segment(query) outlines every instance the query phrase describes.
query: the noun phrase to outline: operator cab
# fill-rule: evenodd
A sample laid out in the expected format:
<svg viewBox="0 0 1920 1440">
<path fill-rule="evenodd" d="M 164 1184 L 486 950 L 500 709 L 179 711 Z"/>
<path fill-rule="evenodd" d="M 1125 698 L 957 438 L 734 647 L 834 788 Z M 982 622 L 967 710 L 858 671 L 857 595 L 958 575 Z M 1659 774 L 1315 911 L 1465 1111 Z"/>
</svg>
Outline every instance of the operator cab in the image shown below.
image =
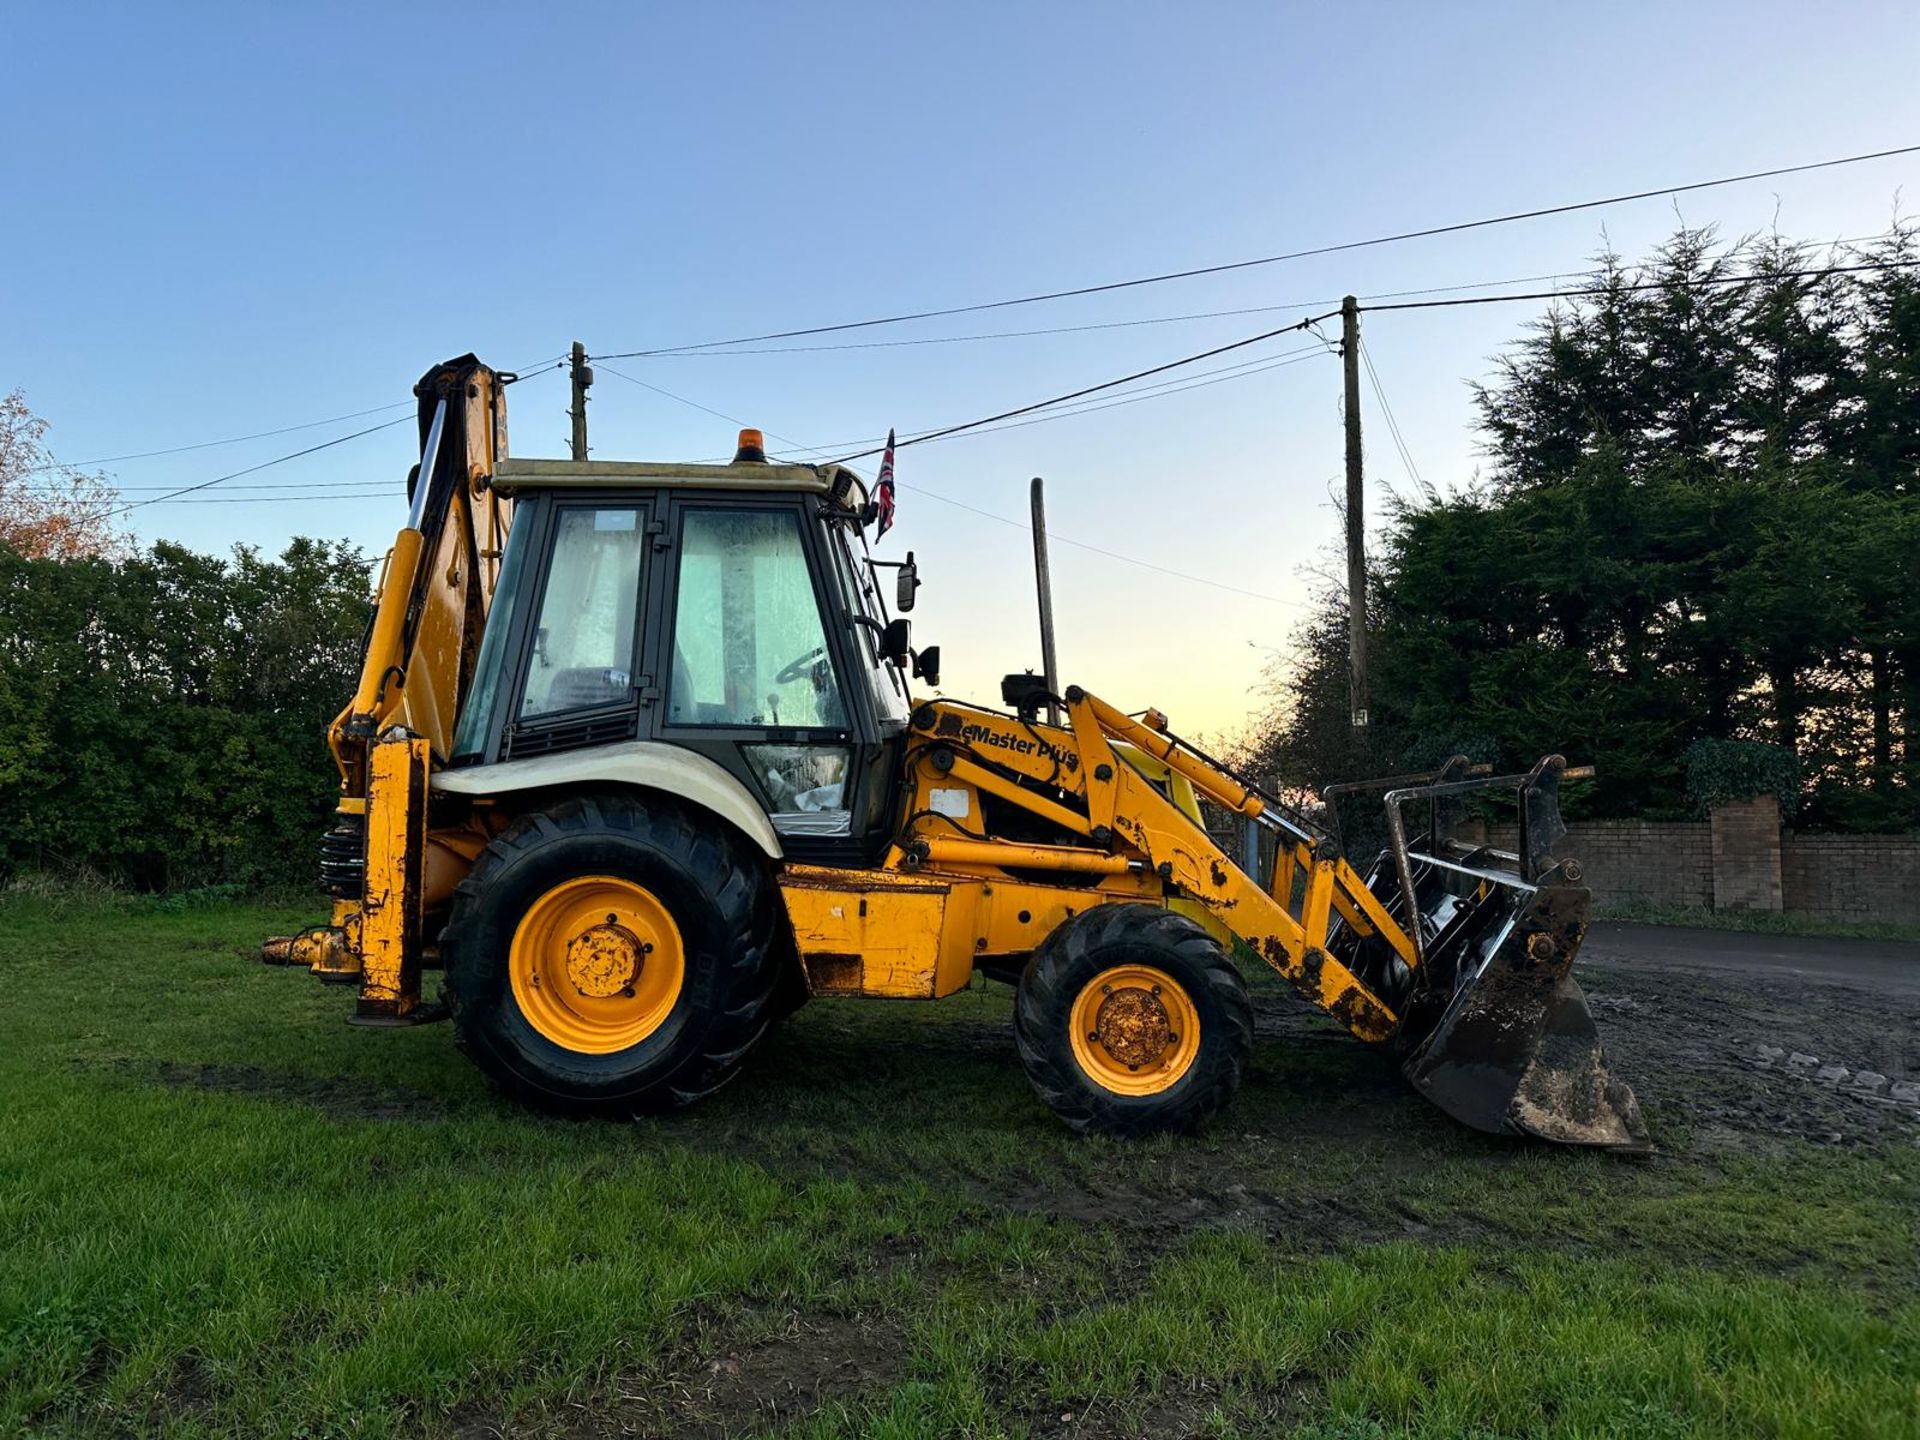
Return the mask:
<svg viewBox="0 0 1920 1440">
<path fill-rule="evenodd" d="M 727 466 L 503 458 L 491 483 L 516 501 L 514 522 L 451 759 L 453 766 L 487 765 L 633 741 L 670 744 L 700 753 L 730 772 L 758 797 L 792 859 L 862 864 L 884 846 L 892 827 L 908 711 L 907 622 L 889 617 L 866 545 L 867 496 L 858 476 L 844 467 L 768 463 L 757 431 L 743 431 L 737 459 Z M 915 581 L 910 570 L 898 589 L 904 599 Z"/>
</svg>

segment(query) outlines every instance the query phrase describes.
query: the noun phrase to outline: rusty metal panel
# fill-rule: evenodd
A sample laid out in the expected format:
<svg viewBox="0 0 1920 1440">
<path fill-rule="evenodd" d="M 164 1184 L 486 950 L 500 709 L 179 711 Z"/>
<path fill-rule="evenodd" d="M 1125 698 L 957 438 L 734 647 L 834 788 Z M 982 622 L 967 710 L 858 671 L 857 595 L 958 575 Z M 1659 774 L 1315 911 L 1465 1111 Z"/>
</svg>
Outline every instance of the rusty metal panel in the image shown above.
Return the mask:
<svg viewBox="0 0 1920 1440">
<path fill-rule="evenodd" d="M 815 993 L 904 998 L 933 998 L 964 988 L 971 975 L 971 958 L 975 950 L 979 885 L 882 871 L 855 871 L 793 865 L 782 872 L 781 885 L 798 950 Z"/>
<path fill-rule="evenodd" d="M 370 749 L 369 764 L 366 888 L 360 930 L 360 997 L 357 1010 L 361 1016 L 399 1018 L 409 1014 L 419 1003 L 421 895 L 425 842 L 427 775 L 431 747 L 423 737 L 398 737 L 379 741 Z"/>
</svg>

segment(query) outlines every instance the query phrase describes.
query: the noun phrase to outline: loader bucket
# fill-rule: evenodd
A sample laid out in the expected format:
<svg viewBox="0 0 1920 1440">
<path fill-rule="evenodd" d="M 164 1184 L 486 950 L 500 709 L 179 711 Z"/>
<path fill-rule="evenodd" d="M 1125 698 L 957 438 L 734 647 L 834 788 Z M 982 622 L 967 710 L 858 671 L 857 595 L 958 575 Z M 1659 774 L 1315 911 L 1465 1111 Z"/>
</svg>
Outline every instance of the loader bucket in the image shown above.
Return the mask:
<svg viewBox="0 0 1920 1440">
<path fill-rule="evenodd" d="M 1579 886 L 1549 885 L 1516 898 L 1513 916 L 1480 939 L 1466 926 L 1455 937 L 1458 955 L 1435 955 L 1436 969 L 1456 975 L 1453 992 L 1438 1020 L 1407 1057 L 1402 1072 L 1419 1092 L 1460 1122 L 1489 1133 L 1527 1135 L 1553 1142 L 1643 1153 L 1651 1144 L 1632 1090 L 1612 1077 L 1583 993 L 1570 972 L 1584 934 L 1590 892 Z"/>
</svg>

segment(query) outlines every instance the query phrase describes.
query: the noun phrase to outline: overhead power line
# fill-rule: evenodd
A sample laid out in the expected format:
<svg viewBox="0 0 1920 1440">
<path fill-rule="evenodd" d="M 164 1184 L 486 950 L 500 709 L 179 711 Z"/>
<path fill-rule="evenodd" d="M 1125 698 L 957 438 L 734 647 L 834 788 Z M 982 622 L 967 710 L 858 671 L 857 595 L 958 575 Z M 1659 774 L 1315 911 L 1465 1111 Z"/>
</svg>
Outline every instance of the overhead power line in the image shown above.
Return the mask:
<svg viewBox="0 0 1920 1440">
<path fill-rule="evenodd" d="M 227 486 L 222 489 L 223 494 L 258 491 L 278 491 L 336 489 L 343 484 L 377 483 L 391 484 L 387 481 L 357 481 L 336 478 L 326 480 L 291 482 L 269 482 Z M 120 494 L 172 491 L 178 486 L 169 484 L 123 485 L 109 481 L 108 487 Z M 57 490 L 37 493 L 59 493 Z"/>
<path fill-rule="evenodd" d="M 224 494 L 178 499 L 164 497 L 150 503 L 160 504 L 192 505 L 321 502 L 366 499 L 370 500 L 397 499 L 404 502 L 405 493 L 388 482 L 380 482 L 376 488 L 320 494 L 270 495 Z M 371 485 L 375 482 L 351 482 Z"/>
<path fill-rule="evenodd" d="M 1059 533 L 1049 526 L 1047 536 L 1050 543 L 1060 543 L 1124 563 L 1220 590 L 1291 608 L 1302 608 L 1305 603 L 1246 589 L 1207 577 L 1192 574 L 1074 539 Z M 967 503 L 921 486 L 898 482 L 901 488 L 1031 534 L 1028 524 Z"/>
<path fill-rule="evenodd" d="M 1079 333 L 1281 312 L 1337 303 L 1331 298 L 1107 322 L 959 335 L 752 350 L 720 350 L 718 346 L 737 342 L 712 342 L 706 346 L 672 348 L 593 357 L 598 360 L 627 358 L 723 358 L 727 355 L 755 355 L 924 346 Z M 57 472 L 191 452 L 278 436 L 411 406 L 417 402 L 406 400 L 326 418 L 263 431 L 146 451 L 33 466 L 18 472 L 23 476 Z M 1524 284 L 1584 276 L 1591 271 L 1570 271 L 1361 295 L 1367 309 L 1408 308 L 1369 303 L 1499 285 Z M 521 381 L 565 367 L 567 356 L 562 354 L 504 372 Z M 1536 299 L 1590 292 L 1554 291 L 1474 300 L 1470 303 L 1494 303 L 1502 299 Z M 1835 247 L 1886 238 L 1897 231 L 1884 231 L 1827 242 Z M 658 387 L 649 387 L 670 398 L 680 398 Z M 622 374 L 633 383 L 647 388 L 647 383 Z"/>
<path fill-rule="evenodd" d="M 414 398 L 335 416 L 258 432 L 152 450 L 67 462 L 57 462 L 30 467 L 19 472 L 23 475 L 69 470 L 81 470 L 93 466 L 167 456 L 268 438 L 405 408 L 412 409 L 418 404 Z M 507 373 L 515 380 L 523 380 L 563 362 L 564 356 L 559 361 L 545 360 Z"/>
<path fill-rule="evenodd" d="M 177 499 L 182 496 L 219 485 L 229 480 L 235 479 L 402 424 L 415 423 L 415 416 L 409 414 L 281 456 L 199 483 L 181 487 L 159 497 L 135 501 L 111 511 L 107 518 L 114 518 L 134 510 Z"/>
<path fill-rule="evenodd" d="M 734 416 L 719 411 L 659 386 L 639 379 L 604 363 L 602 357 L 592 356 L 592 360 L 595 366 L 631 384 L 738 426 L 748 428 L 747 423 Z"/>
<path fill-rule="evenodd" d="M 1321 297 L 1273 304 L 1092 323 L 953 335 L 740 349 L 661 349 L 610 358 L 707 359 L 802 353 L 826 353 L 873 349 L 925 347 L 1094 332 L 1263 314 L 1290 312 L 1340 304 L 1340 297 Z M 1377 301 L 1570 279 L 1589 279 L 1594 272 L 1590 267 L 1578 270 L 1361 294 L 1360 301 Z M 1816 247 L 1828 249 L 1886 239 L 1900 232 L 1883 231 L 1868 235 L 1839 238 Z"/>
<path fill-rule="evenodd" d="M 1185 572 L 1049 531 L 1049 539 L 1123 563 L 1205 586 L 1284 606 L 1297 607 L 1301 603 L 1253 591 L 1214 579 Z M 1008 526 L 1030 533 L 1029 525 L 921 486 L 901 482 L 902 488 Z M 649 385 L 605 364 L 600 357 L 593 357 L 596 367 L 631 383 L 737 425 L 745 426 L 747 422 L 656 386 Z M 762 426 L 765 434 L 802 452 L 829 447 L 804 447 L 799 441 Z M 1303 352 L 1261 362 L 1264 369 L 1306 358 Z M 950 427 L 943 433 L 954 434 L 967 427 Z M 1156 398 L 1140 394 L 1129 399 Z"/>
<path fill-rule="evenodd" d="M 180 497 L 191 494 L 384 430 L 416 421 L 416 415 L 409 414 L 345 435 L 201 482 L 174 489 L 156 497 L 134 501 L 109 511 L 104 518 L 110 519 L 147 506 L 178 501 Z M 336 481 L 341 484 L 370 483 L 366 482 Z M 411 410 L 414 402 L 406 402 Z M 234 503 L 245 503 L 237 498 Z"/>
<path fill-rule="evenodd" d="M 267 438 L 382 413 L 403 407 L 411 408 L 416 402 L 408 400 L 327 418 L 249 434 L 141 452 L 35 466 L 19 472 L 25 474 L 64 470 L 80 470 L 88 467 L 216 448 L 262 438 Z"/>
<path fill-rule="evenodd" d="M 1287 366 L 1327 353 L 1325 346 L 1316 345 L 1170 380 L 1159 382 L 1112 398 L 1067 404 L 1038 415 L 997 425 L 962 432 L 946 438 L 1000 433 L 1007 430 L 1055 421 L 1161 398 L 1186 391 L 1226 383 Z M 808 456 L 878 443 L 884 437 L 871 436 L 805 448 L 800 454 Z"/>
<path fill-rule="evenodd" d="M 1364 339 L 1358 343 L 1359 354 L 1384 417 L 1391 439 L 1409 479 L 1422 491 L 1426 488 L 1396 419 Z"/>
<path fill-rule="evenodd" d="M 897 448 L 924 443 L 1059 405 L 1089 395 L 1111 389 L 1290 333 L 1303 331 L 1340 313 L 1334 311 L 1270 330 L 1120 377 L 974 420 L 911 436 L 897 441 Z M 877 448 L 842 457 L 838 464 L 880 453 Z"/>
<path fill-rule="evenodd" d="M 1011 298 L 669 347 L 609 354 L 606 359 L 638 358 L 668 352 L 687 352 L 828 334 L 1047 302 L 1229 272 L 1582 211 L 1646 199 L 1678 195 L 1747 182 L 1920 153 L 1920 145 L 1909 145 L 1820 161 L 1766 169 L 1451 223 L 1218 264 Z"/>
<path fill-rule="evenodd" d="M 1409 301 L 1360 306 L 1362 313 L 1444 308 L 1548 299 L 1563 299 L 1703 286 L 1742 285 L 1794 279 L 1823 278 L 1841 274 L 1908 269 L 1920 266 L 1920 260 L 1896 260 L 1804 270 L 1696 277 L 1683 280 L 1656 280 L 1608 286 L 1452 298 L 1439 300 Z"/>
<path fill-rule="evenodd" d="M 925 443 L 1064 404 L 1082 397 L 1113 389 L 1159 374 L 1271 339 L 1283 334 L 1301 331 L 1332 316 L 1320 315 L 1219 346 L 1123 376 L 981 418 L 911 435 L 897 441 L 896 448 Z M 881 453 L 877 447 L 842 457 L 838 464 Z"/>
</svg>

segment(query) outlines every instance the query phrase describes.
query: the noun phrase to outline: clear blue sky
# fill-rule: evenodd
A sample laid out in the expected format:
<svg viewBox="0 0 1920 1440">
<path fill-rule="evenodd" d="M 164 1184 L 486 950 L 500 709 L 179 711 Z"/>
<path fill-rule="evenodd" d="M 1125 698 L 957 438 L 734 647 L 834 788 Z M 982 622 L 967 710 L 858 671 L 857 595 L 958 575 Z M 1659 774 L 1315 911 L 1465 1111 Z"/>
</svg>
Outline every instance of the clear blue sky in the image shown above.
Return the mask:
<svg viewBox="0 0 1920 1440">
<path fill-rule="evenodd" d="M 9 158 L 0 186 L 0 390 L 23 387 L 62 459 L 84 460 L 274 428 L 399 400 L 430 362 L 469 350 L 502 367 L 559 354 L 574 337 L 602 354 L 980 300 L 1211 263 L 1692 179 L 1920 142 L 1920 13 L 1910 4 L 1521 6 L 1039 5 L 9 5 L 0 122 Z M 901 452 L 900 480 L 1007 517 L 1024 515 L 1028 477 L 1046 475 L 1056 533 L 1284 601 L 1238 596 L 1059 544 L 1056 562 L 1064 675 L 1134 707 L 1157 702 L 1184 728 L 1223 730 L 1245 713 L 1267 647 L 1282 647 L 1336 519 L 1326 500 L 1341 467 L 1338 363 L 1322 359 L 1103 413 Z M 957 345 L 613 362 L 631 375 L 810 445 L 970 418 L 1218 344 L 1292 318 L 1293 312 Z M 1272 305 L 1577 269 L 1607 236 L 1631 257 L 1673 228 L 1673 202 L 1655 202 L 850 338 L 903 339 Z M 1025 535 L 908 487 L 890 550 L 916 549 L 926 581 L 917 638 L 944 642 L 950 691 L 991 699 L 998 674 L 1037 663 Z M 344 536 L 378 552 L 401 521 L 410 435 L 404 426 L 248 478 L 259 484 L 388 482 L 384 496 L 157 505 L 131 516 L 138 537 L 277 548 L 292 534 Z M 1466 383 L 1529 316 L 1523 305 L 1370 318 L 1366 338 L 1419 469 L 1443 486 L 1469 477 L 1476 461 Z M 1920 168 L 1909 158 L 1687 196 L 1685 219 L 1820 239 L 1875 233 Z M 601 370 L 590 415 L 596 455 L 689 459 L 728 452 L 733 426 Z M 108 468 L 125 487 L 193 483 L 357 427 L 356 423 Z M 511 392 L 515 452 L 564 453 L 564 383 L 547 375 Z M 1369 464 L 1378 485 L 1406 481 L 1368 394 Z"/>
</svg>

